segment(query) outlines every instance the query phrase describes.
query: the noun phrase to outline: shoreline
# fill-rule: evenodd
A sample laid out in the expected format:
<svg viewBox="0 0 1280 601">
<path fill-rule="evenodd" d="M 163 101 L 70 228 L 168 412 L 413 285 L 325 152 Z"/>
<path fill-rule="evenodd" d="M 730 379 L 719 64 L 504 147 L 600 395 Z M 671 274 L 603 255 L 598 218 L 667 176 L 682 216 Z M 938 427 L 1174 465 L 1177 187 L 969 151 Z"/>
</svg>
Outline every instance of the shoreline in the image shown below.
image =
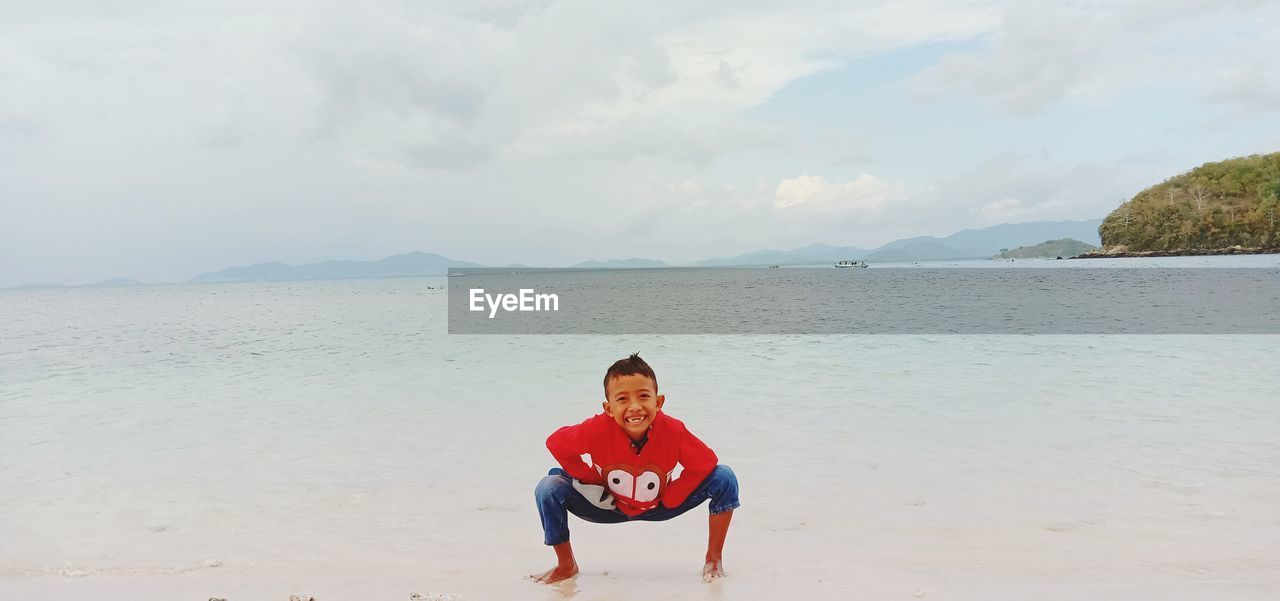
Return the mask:
<svg viewBox="0 0 1280 601">
<path fill-rule="evenodd" d="M 1280 254 L 1280 247 L 1246 247 L 1234 246 L 1225 248 L 1209 249 L 1190 249 L 1139 251 L 1118 250 L 1114 251 L 1101 250 L 1069 257 L 1067 259 L 1098 259 L 1121 258 L 1160 257 L 1220 256 L 1234 255 Z"/>
</svg>

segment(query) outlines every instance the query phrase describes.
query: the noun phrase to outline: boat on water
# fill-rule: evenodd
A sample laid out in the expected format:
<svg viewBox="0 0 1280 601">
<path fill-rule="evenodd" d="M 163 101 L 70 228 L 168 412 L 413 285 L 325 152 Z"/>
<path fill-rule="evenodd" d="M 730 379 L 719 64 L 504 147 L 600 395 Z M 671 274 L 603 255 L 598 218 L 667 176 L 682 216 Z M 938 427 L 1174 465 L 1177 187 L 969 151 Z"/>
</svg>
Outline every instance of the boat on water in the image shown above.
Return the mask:
<svg viewBox="0 0 1280 601">
<path fill-rule="evenodd" d="M 780 267 L 780 265 L 775 264 L 773 265 L 769 265 L 768 268 L 773 269 L 781 268 Z"/>
<path fill-rule="evenodd" d="M 839 268 L 867 268 L 868 264 L 864 261 L 842 260 L 834 264 L 834 267 Z"/>
</svg>

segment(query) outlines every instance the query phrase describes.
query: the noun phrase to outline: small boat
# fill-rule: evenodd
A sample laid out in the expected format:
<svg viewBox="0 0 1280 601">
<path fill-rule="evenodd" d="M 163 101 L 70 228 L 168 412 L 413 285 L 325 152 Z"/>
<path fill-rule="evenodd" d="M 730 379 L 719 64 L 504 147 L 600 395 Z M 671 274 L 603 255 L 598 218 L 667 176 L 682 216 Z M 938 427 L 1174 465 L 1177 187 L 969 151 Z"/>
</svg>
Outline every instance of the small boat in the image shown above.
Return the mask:
<svg viewBox="0 0 1280 601">
<path fill-rule="evenodd" d="M 769 265 L 768 268 L 773 269 L 781 268 L 780 267 L 780 265 L 775 264 L 773 265 Z"/>
<path fill-rule="evenodd" d="M 868 264 L 864 261 L 858 261 L 842 260 L 834 264 L 834 267 L 839 268 L 867 268 Z"/>
</svg>

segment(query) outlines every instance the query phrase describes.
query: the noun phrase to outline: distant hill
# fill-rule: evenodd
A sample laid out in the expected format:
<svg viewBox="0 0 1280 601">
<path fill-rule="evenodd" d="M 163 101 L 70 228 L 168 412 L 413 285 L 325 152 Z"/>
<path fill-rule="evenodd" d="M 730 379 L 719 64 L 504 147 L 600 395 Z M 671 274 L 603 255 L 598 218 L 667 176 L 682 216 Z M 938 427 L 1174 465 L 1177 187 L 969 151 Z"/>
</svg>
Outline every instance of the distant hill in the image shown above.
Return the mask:
<svg viewBox="0 0 1280 601">
<path fill-rule="evenodd" d="M 389 256 L 377 261 L 353 261 L 335 260 L 292 266 L 277 262 L 264 263 L 241 267 L 235 267 L 196 276 L 188 281 L 197 283 L 259 281 L 282 281 L 440 275 L 445 275 L 449 267 L 479 267 L 479 264 L 454 259 L 426 252 L 411 252 Z"/>
<path fill-rule="evenodd" d="M 1090 245 L 1070 238 L 1052 240 L 1030 246 L 1024 246 L 1009 250 L 1002 251 L 996 254 L 996 258 L 1010 259 L 1027 258 L 1043 258 L 1070 257 L 1097 250 L 1097 246 Z"/>
<path fill-rule="evenodd" d="M 820 265 L 847 259 L 852 260 L 861 259 L 873 262 L 897 262 L 988 258 L 1004 249 L 1035 244 L 1048 239 L 1070 238 L 1087 241 L 1099 241 L 1097 229 L 1102 219 L 1076 221 L 1048 221 L 998 225 L 980 229 L 968 229 L 944 237 L 922 236 L 895 240 L 870 250 L 852 246 L 835 246 L 816 244 L 790 250 L 762 250 L 729 257 L 718 257 L 692 263 L 696 266 L 768 265 Z"/>
<path fill-rule="evenodd" d="M 1102 219 L 1072 220 L 1001 224 L 985 228 L 963 230 L 942 239 L 946 244 L 961 249 L 990 250 L 994 252 L 1002 248 L 1032 245 L 1042 241 L 1055 239 L 1070 238 L 1090 244 L 1100 244 L 1098 229 Z"/>
<path fill-rule="evenodd" d="M 766 249 L 729 257 L 717 257 L 694 262 L 693 266 L 739 266 L 762 265 L 808 265 L 832 263 L 841 260 L 861 257 L 867 250 L 855 247 L 841 247 L 822 244 L 812 244 L 807 246 L 789 250 L 778 250 Z"/>
<path fill-rule="evenodd" d="M 119 277 L 114 277 L 91 284 L 84 285 L 87 287 L 128 287 L 141 286 L 144 284 L 139 281 L 127 278 Z"/>
<path fill-rule="evenodd" d="M 941 238 L 926 236 L 896 240 L 881 246 L 867 255 L 866 260 L 876 262 L 894 262 L 988 258 L 1004 249 L 1033 245 L 1048 239 L 1068 238 L 1087 241 L 1099 241 L 1097 229 L 1102 219 L 1074 221 L 1047 221 L 997 225 L 979 229 L 967 229 Z"/>
<path fill-rule="evenodd" d="M 1254 155 L 1205 164 L 1141 191 L 1106 217 L 1100 229 L 1105 253 L 1209 250 L 1233 247 L 1263 248 L 1280 246 L 1280 172 L 1280 152 L 1264 155 Z"/>
<path fill-rule="evenodd" d="M 578 263 L 572 266 L 574 268 L 652 268 L 667 267 L 671 266 L 662 261 L 638 258 L 631 258 L 627 259 L 613 259 L 605 261 L 586 261 Z"/>
<path fill-rule="evenodd" d="M 13 287 L 13 289 L 36 289 L 59 288 L 66 287 L 62 284 L 52 283 L 25 283 Z"/>
<path fill-rule="evenodd" d="M 980 250 L 957 248 L 947 244 L 939 239 L 931 237 L 922 237 L 913 239 L 897 241 L 885 245 L 867 254 L 863 259 L 874 262 L 901 262 L 974 258 L 980 256 Z"/>
</svg>

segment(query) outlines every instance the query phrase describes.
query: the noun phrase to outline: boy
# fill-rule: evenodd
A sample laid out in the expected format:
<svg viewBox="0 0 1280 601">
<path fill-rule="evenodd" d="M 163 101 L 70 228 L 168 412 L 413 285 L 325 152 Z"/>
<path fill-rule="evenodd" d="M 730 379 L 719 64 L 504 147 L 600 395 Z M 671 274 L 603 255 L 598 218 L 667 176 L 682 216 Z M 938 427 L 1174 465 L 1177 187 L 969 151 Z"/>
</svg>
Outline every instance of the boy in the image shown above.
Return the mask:
<svg viewBox="0 0 1280 601">
<path fill-rule="evenodd" d="M 614 363 L 605 373 L 603 412 L 579 424 L 559 428 L 547 440 L 547 447 L 563 469 L 554 468 L 538 484 L 535 494 L 544 531 L 544 542 L 555 550 L 558 565 L 532 579 L 549 584 L 568 579 L 579 572 L 569 541 L 568 512 L 593 523 L 616 523 L 641 520 L 659 521 L 673 518 L 710 499 L 709 537 L 702 579 L 707 582 L 723 577 L 722 549 L 734 509 L 739 507 L 737 478 L 727 466 L 718 465 L 715 453 L 686 429 L 682 422 L 661 412 L 665 398 L 657 393 L 656 374 L 637 353 Z M 685 468 L 678 479 L 669 479 L 677 462 Z M 594 465 L 588 465 L 580 456 L 588 453 Z"/>
</svg>

